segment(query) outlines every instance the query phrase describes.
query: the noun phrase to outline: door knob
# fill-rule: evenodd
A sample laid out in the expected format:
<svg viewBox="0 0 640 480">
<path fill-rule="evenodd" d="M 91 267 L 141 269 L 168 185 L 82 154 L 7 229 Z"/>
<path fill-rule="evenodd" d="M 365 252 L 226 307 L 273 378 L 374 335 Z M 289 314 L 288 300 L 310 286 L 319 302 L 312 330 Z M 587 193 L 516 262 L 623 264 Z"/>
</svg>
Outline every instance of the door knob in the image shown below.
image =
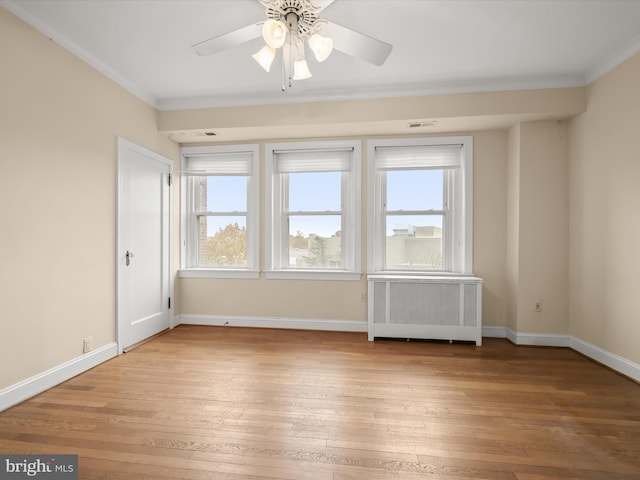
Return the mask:
<svg viewBox="0 0 640 480">
<path fill-rule="evenodd" d="M 130 261 L 134 256 L 133 252 L 127 251 L 125 255 L 126 265 L 128 266 L 130 265 Z"/>
</svg>

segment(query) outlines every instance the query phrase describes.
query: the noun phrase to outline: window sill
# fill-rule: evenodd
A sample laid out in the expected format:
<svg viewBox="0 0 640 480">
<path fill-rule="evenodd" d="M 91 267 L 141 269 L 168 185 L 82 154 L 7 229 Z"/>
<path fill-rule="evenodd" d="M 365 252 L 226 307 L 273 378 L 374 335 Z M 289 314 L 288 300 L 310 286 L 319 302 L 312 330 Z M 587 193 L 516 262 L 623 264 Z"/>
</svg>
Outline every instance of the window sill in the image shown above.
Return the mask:
<svg viewBox="0 0 640 480">
<path fill-rule="evenodd" d="M 362 275 L 361 272 L 333 271 L 326 270 L 279 270 L 275 271 L 269 271 L 265 272 L 265 279 L 279 279 L 302 280 L 315 280 L 338 281 L 359 281 Z"/>
<path fill-rule="evenodd" d="M 434 276 L 438 277 L 457 276 L 473 276 L 475 273 L 469 272 L 442 270 L 375 270 L 371 269 L 366 272 L 366 275 L 387 275 L 410 276 Z"/>
<path fill-rule="evenodd" d="M 470 282 L 483 281 L 474 274 L 443 272 L 438 273 L 434 272 L 425 272 L 418 274 L 408 274 L 404 272 L 370 272 L 366 274 L 368 280 L 385 280 L 392 281 L 397 280 L 406 281 L 410 281 L 414 280 L 419 281 L 435 281 L 439 283 L 448 282 L 456 283 L 465 282 Z"/>
<path fill-rule="evenodd" d="M 258 279 L 260 275 L 259 271 L 247 270 L 233 270 L 229 269 L 225 270 L 221 269 L 193 268 L 189 269 L 180 269 L 178 272 L 178 278 L 201 278 L 224 279 Z"/>
</svg>

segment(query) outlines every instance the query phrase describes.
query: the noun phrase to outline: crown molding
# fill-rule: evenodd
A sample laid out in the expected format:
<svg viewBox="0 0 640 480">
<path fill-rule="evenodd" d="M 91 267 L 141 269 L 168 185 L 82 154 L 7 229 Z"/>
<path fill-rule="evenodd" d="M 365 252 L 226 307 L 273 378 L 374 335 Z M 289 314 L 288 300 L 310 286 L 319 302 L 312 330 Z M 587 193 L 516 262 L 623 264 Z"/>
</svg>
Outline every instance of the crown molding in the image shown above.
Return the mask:
<svg viewBox="0 0 640 480">
<path fill-rule="evenodd" d="M 64 35 L 45 23 L 34 17 L 28 12 L 15 0 L 0 0 L 0 5 L 29 25 L 101 73 L 128 91 L 139 99 L 151 106 L 157 109 L 158 107 L 156 98 L 151 95 L 143 89 L 131 82 L 107 65 L 100 61 L 76 43 L 71 40 Z"/>
<path fill-rule="evenodd" d="M 270 105 L 340 101 L 425 96 L 529 90 L 581 87 L 585 86 L 584 77 L 580 75 L 569 75 L 529 78 L 506 78 L 463 82 L 455 81 L 426 84 L 409 84 L 384 87 L 359 88 L 290 92 L 261 92 L 249 95 L 238 93 L 221 96 L 201 96 L 159 99 L 156 107 L 161 111 L 232 107 L 260 105 Z"/>
<path fill-rule="evenodd" d="M 640 52 L 640 35 L 620 49 L 611 54 L 592 68 L 587 71 L 585 75 L 586 84 L 589 84 L 598 79 L 618 66 L 639 52 Z"/>
</svg>

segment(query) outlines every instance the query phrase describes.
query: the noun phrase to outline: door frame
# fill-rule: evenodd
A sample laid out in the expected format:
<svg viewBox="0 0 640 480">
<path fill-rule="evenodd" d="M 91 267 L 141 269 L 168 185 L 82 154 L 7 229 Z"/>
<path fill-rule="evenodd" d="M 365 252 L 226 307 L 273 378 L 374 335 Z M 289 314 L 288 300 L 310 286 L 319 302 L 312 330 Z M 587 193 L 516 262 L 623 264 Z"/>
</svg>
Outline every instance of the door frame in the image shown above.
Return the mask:
<svg viewBox="0 0 640 480">
<path fill-rule="evenodd" d="M 170 179 L 168 205 L 168 250 L 169 248 L 167 274 L 168 290 L 171 301 L 168 311 L 168 325 L 171 330 L 175 327 L 174 306 L 174 278 L 175 274 L 174 259 L 174 184 L 173 179 L 174 161 L 134 143 L 118 135 L 116 150 L 117 164 L 116 187 L 116 253 L 115 257 L 116 277 L 116 338 L 118 349 L 118 355 L 122 354 L 124 349 L 123 326 L 124 319 L 123 306 L 123 271 L 123 264 L 120 260 L 124 253 L 123 229 L 121 225 L 121 221 L 123 210 L 122 200 L 123 190 L 123 170 L 121 166 L 126 151 L 132 151 L 151 158 L 168 166 Z"/>
</svg>

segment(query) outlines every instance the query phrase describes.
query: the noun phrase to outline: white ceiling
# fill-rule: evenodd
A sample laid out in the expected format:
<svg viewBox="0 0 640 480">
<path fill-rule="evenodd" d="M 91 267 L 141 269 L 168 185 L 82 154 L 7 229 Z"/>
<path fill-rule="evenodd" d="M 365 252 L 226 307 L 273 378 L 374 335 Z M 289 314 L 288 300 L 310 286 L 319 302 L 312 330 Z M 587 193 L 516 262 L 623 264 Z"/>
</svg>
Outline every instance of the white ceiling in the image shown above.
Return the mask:
<svg viewBox="0 0 640 480">
<path fill-rule="evenodd" d="M 337 0 L 322 12 L 321 17 L 392 44 L 394 48 L 386 63 L 379 68 L 336 51 L 323 64 L 309 59 L 312 79 L 295 82 L 292 90 L 281 92 L 282 79 L 277 67 L 265 73 L 250 56 L 262 46 L 262 39 L 257 39 L 210 56 L 201 57 L 192 52 L 191 45 L 265 19 L 263 7 L 255 0 L 1 0 L 2 5 L 155 107 L 164 110 L 172 109 L 359 98 L 531 88 L 582 86 L 640 50 L 640 0 L 432 0 Z"/>
</svg>

